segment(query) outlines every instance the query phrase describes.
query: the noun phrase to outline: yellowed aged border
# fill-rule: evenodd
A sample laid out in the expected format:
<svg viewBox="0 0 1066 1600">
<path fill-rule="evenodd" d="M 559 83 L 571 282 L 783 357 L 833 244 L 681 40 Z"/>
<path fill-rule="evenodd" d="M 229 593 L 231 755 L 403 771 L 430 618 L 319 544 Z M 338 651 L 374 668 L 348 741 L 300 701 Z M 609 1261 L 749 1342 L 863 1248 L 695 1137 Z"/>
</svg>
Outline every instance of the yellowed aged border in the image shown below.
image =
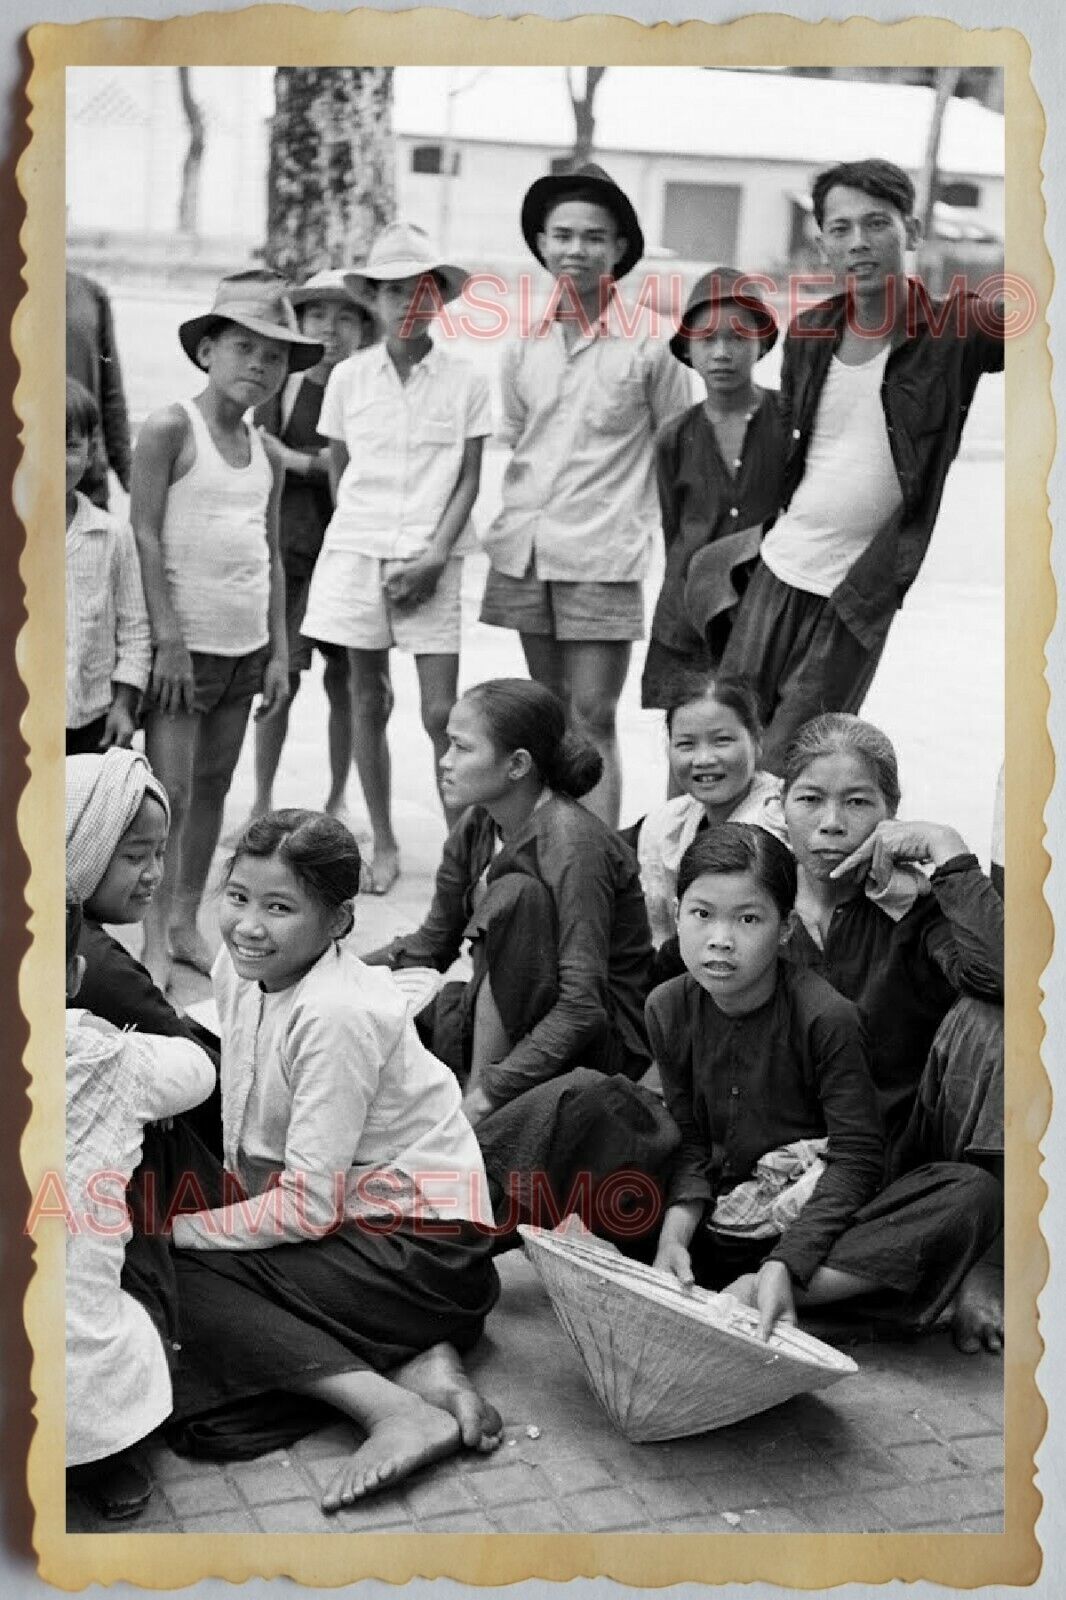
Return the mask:
<svg viewBox="0 0 1066 1600">
<path fill-rule="evenodd" d="M 42 1576 L 67 1588 L 122 1578 L 158 1588 L 215 1576 L 283 1575 L 327 1587 L 366 1577 L 448 1576 L 474 1584 L 601 1574 L 642 1586 L 763 1578 L 805 1587 L 923 1578 L 958 1587 L 1033 1582 L 1041 1562 L 1033 1529 L 1040 1505 L 1031 1464 L 1046 1421 L 1034 1374 L 1041 1351 L 1034 1305 L 1048 1266 L 1038 1221 L 1046 1190 L 1038 1174 L 1037 1145 L 1047 1125 L 1051 1092 L 1040 1062 L 1039 976 L 1051 957 L 1052 923 L 1041 893 L 1047 867 L 1040 822 L 1052 781 L 1043 649 L 1055 613 L 1046 486 L 1055 441 L 1044 311 L 1052 288 L 1039 177 L 1045 118 L 1029 77 L 1029 47 L 1013 30 L 977 31 L 926 18 L 887 26 L 861 20 L 815 25 L 769 15 L 720 26 L 695 23 L 649 27 L 623 19 L 481 21 L 446 10 L 336 16 L 276 6 L 239 13 L 32 29 L 31 145 L 18 170 L 29 214 L 22 234 L 29 290 L 13 328 L 22 375 L 15 397 L 27 451 L 16 481 L 16 502 L 28 535 L 21 565 L 30 620 L 17 641 L 17 664 L 31 697 L 23 728 L 30 747 L 30 782 L 19 811 L 20 834 L 30 861 L 33 946 L 22 967 L 20 994 L 30 1030 L 33 1115 L 21 1148 L 30 1192 L 62 1161 L 63 1095 L 61 1012 L 63 868 L 59 647 L 64 625 L 60 571 L 64 225 L 64 70 L 68 65 L 441 63 L 822 64 L 993 64 L 1006 71 L 1008 267 L 1035 288 L 1041 316 L 1025 335 L 1010 342 L 1007 363 L 1007 563 L 1008 1087 L 1008 1198 L 1007 1509 L 1003 1536 L 551 1536 L 210 1537 L 65 1535 L 63 1482 L 63 1230 L 57 1221 L 36 1230 L 36 1270 L 26 1304 L 38 1425 L 28 1468 Z"/>
</svg>

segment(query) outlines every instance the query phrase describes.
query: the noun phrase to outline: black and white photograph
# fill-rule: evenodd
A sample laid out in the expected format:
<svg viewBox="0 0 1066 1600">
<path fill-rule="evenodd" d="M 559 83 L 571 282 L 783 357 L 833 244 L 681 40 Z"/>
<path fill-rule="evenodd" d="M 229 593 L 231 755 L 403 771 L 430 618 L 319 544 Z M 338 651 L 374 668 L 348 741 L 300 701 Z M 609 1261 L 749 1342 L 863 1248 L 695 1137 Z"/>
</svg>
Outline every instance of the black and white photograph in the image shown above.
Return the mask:
<svg viewBox="0 0 1066 1600">
<path fill-rule="evenodd" d="M 1004 1160 L 1005 346 L 1037 320 L 1035 293 L 1006 271 L 1005 76 L 999 66 L 491 66 L 69 66 L 66 71 L 66 1034 L 66 1531 L 97 1534 L 1000 1534 L 1004 1527 Z"/>
</svg>

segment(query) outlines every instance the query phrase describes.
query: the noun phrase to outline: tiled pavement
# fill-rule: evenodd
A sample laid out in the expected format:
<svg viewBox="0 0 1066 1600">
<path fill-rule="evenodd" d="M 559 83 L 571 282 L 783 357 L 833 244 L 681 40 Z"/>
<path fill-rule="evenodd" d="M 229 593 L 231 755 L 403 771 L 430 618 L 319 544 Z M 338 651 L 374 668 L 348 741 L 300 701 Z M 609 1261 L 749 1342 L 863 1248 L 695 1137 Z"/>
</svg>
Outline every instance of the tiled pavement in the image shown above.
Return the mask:
<svg viewBox="0 0 1066 1600">
<path fill-rule="evenodd" d="M 861 1370 L 819 1396 L 806 1396 L 718 1432 L 672 1443 L 631 1445 L 618 1434 L 589 1392 L 579 1363 L 522 1254 L 515 1251 L 499 1260 L 504 1293 L 468 1369 L 505 1418 L 505 1443 L 489 1458 L 468 1454 L 434 1465 L 405 1484 L 331 1517 L 319 1510 L 320 1495 L 357 1435 L 341 1423 L 258 1461 L 223 1465 L 182 1459 L 160 1444 L 151 1454 L 158 1489 L 145 1515 L 133 1524 L 101 1524 L 79 1498 L 68 1501 L 69 1532 L 303 1533 L 416 1532 L 549 1533 L 611 1531 L 714 1533 L 947 1531 L 1000 1533 L 1003 1505 L 1002 1367 L 999 1358 L 959 1356 L 944 1332 L 913 1342 L 858 1343 L 850 1349 Z"/>
</svg>

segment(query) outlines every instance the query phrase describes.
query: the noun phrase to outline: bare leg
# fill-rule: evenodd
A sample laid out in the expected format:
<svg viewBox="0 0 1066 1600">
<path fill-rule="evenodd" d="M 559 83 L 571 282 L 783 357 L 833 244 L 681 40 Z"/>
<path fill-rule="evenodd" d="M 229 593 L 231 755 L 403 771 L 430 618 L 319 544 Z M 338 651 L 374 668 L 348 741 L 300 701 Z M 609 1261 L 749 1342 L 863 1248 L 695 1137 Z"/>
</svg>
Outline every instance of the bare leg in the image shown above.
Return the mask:
<svg viewBox="0 0 1066 1600">
<path fill-rule="evenodd" d="M 292 674 L 289 679 L 290 699 L 279 711 L 255 724 L 255 795 L 248 820 L 262 816 L 273 809 L 273 788 L 288 728 L 291 705 L 299 688 L 300 678 L 298 674 Z"/>
<path fill-rule="evenodd" d="M 459 1450 L 461 1440 L 460 1425 L 451 1413 L 425 1401 L 419 1395 L 366 1368 L 291 1384 L 293 1391 L 326 1402 L 353 1420 L 368 1436 L 333 1479 L 322 1500 L 322 1510 L 335 1511 L 388 1484 L 395 1483 L 422 1466 Z"/>
<path fill-rule="evenodd" d="M 603 776 L 594 789 L 583 798 L 583 803 L 611 827 L 617 829 L 619 823 L 622 782 L 616 730 L 616 710 L 629 668 L 632 646 L 626 641 L 596 642 L 569 642 L 565 644 L 572 725 L 575 732 L 594 744 L 604 761 Z"/>
<path fill-rule="evenodd" d="M 431 1404 L 450 1413 L 459 1423 L 463 1444 L 488 1454 L 498 1447 L 502 1439 L 503 1424 L 498 1411 L 477 1391 L 464 1370 L 459 1354 L 450 1344 L 441 1343 L 422 1353 L 391 1373 L 391 1380 Z"/>
<path fill-rule="evenodd" d="M 416 656 L 415 662 L 419 680 L 422 722 L 434 748 L 434 773 L 439 792 L 441 776 L 439 764 L 448 747 L 447 722 L 457 696 L 458 668 L 458 654 L 424 654 Z M 447 825 L 450 830 L 458 819 L 462 808 L 449 808 L 441 799 Z"/>
<path fill-rule="evenodd" d="M 168 714 L 157 712 L 149 715 L 145 729 L 145 752 L 154 772 L 167 792 L 171 810 L 171 823 L 162 879 L 149 906 L 144 922 L 144 940 L 141 959 L 159 989 L 165 992 L 169 979 L 172 960 L 168 932 L 178 878 L 184 830 L 191 797 L 193 764 L 199 717 L 189 713 Z"/>
<path fill-rule="evenodd" d="M 552 692 L 561 700 L 569 715 L 569 705 L 570 693 L 566 670 L 567 666 L 563 647 L 551 636 L 522 633 L 520 639 L 531 678 Z"/>
<path fill-rule="evenodd" d="M 347 656 L 326 656 L 323 682 L 329 703 L 328 738 L 331 785 L 324 809 L 329 814 L 342 819 L 346 816 L 346 784 L 352 761 L 352 707 Z"/>
<path fill-rule="evenodd" d="M 175 958 L 209 974 L 215 953 L 199 931 L 196 919 L 221 830 L 225 802 L 242 746 L 252 702 L 223 705 L 200 718 L 193 769 L 192 795 L 184 832 L 178 884 L 170 933 L 171 947 Z"/>
<path fill-rule="evenodd" d="M 373 833 L 370 892 L 379 895 L 387 893 L 399 875 L 399 853 L 391 822 L 391 764 L 386 735 L 387 724 L 393 707 L 393 696 L 389 672 L 388 651 L 353 650 L 349 651 L 352 703 L 352 746 Z"/>
</svg>

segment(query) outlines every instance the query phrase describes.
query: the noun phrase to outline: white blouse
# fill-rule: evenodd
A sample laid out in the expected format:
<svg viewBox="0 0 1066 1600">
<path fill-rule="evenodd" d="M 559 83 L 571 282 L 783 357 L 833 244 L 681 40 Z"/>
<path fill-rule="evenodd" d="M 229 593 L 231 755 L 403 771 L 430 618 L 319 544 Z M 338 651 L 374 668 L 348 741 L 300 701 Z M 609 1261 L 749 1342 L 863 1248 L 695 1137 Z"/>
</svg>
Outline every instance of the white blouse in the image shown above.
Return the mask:
<svg viewBox="0 0 1066 1600">
<path fill-rule="evenodd" d="M 299 983 L 269 994 L 254 981 L 238 977 L 227 950 L 221 950 L 212 975 L 222 1039 L 223 1146 L 226 1170 L 238 1177 L 249 1199 L 174 1220 L 174 1242 L 184 1248 L 263 1250 L 277 1244 L 319 1238 L 343 1219 L 471 1219 L 493 1224 L 484 1168 L 475 1135 L 461 1108 L 461 1093 L 455 1076 L 422 1045 L 409 1015 L 406 995 L 385 969 L 365 966 L 343 942 L 330 947 Z"/>
</svg>

